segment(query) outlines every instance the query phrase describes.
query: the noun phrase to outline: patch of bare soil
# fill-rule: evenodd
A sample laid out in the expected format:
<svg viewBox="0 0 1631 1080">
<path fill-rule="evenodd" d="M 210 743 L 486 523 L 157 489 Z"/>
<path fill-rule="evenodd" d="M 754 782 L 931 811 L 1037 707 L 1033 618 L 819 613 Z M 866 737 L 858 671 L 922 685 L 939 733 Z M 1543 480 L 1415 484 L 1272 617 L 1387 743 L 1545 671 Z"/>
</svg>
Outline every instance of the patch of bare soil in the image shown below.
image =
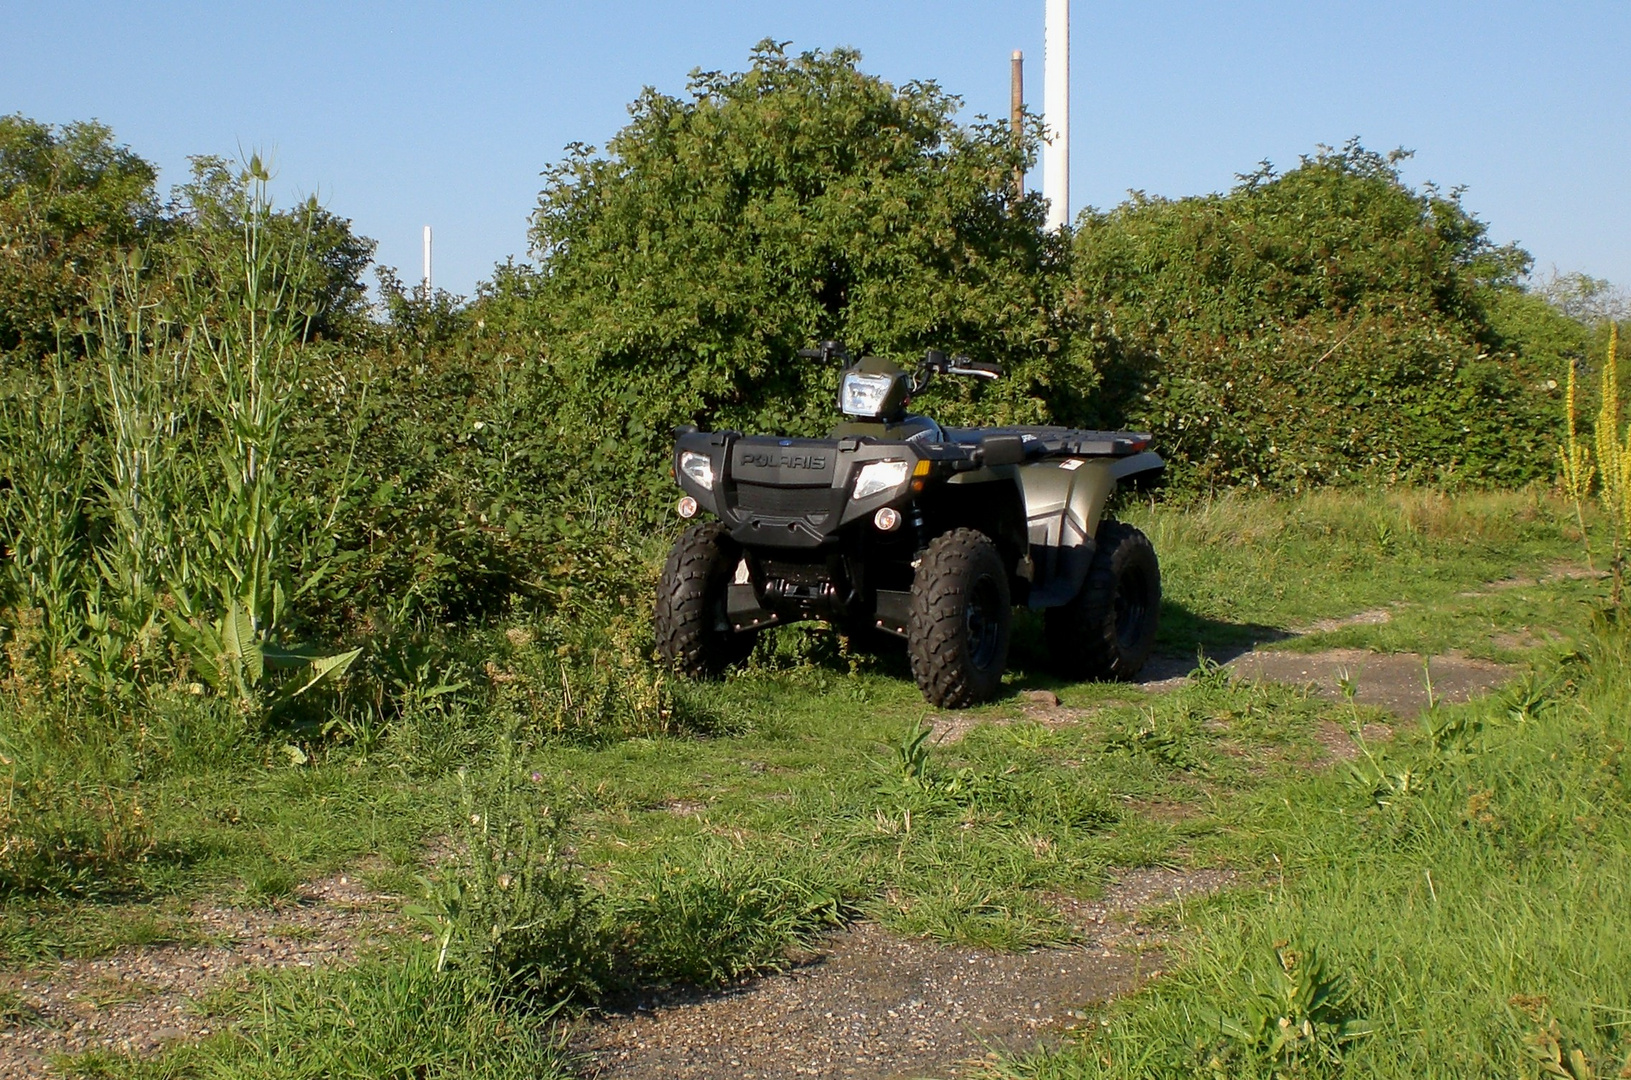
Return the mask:
<svg viewBox="0 0 1631 1080">
<path fill-rule="evenodd" d="M 1172 903 L 1211 894 L 1239 880 L 1236 872 L 1224 869 L 1171 869 L 1150 868 L 1119 871 L 1105 896 L 1097 900 L 1088 901 L 1066 896 L 1056 896 L 1051 899 L 1069 925 L 1097 948 L 1104 949 L 1134 947 L 1145 952 L 1166 942 L 1166 934 L 1140 921 L 1138 914 Z M 1150 975 L 1160 974 L 1159 970 L 1151 970 Z"/>
<path fill-rule="evenodd" d="M 1084 709 L 1064 706 L 1055 692 L 1043 689 L 1023 690 L 1018 694 L 1021 717 L 1052 727 L 1059 727 L 1076 723 L 1117 702 L 1099 702 L 1095 708 Z M 1005 725 L 1011 722 L 1011 718 L 971 715 L 965 711 L 931 716 L 928 721 L 932 729 L 931 739 L 935 745 L 946 745 L 958 743 L 979 724 Z"/>
<path fill-rule="evenodd" d="M 1345 617 L 1321 619 L 1304 629 L 1302 633 L 1331 632 L 1354 626 L 1383 625 L 1392 621 L 1392 612 L 1386 608 L 1369 610 Z"/>
<path fill-rule="evenodd" d="M 1561 563 L 1552 566 L 1544 573 L 1535 577 L 1514 577 L 1488 583 L 1481 588 L 1458 594 L 1464 598 L 1478 598 L 1511 589 L 1578 580 L 1599 580 L 1609 577 L 1609 572 L 1578 565 Z"/>
<path fill-rule="evenodd" d="M 1524 627 L 1514 631 L 1502 632 L 1492 635 L 1491 642 L 1496 648 L 1514 652 L 1521 652 L 1556 644 L 1563 640 L 1563 636 L 1551 627 Z"/>
<path fill-rule="evenodd" d="M 1332 721 L 1325 721 L 1320 724 L 1315 733 L 1316 740 L 1330 757 L 1339 761 L 1352 761 L 1360 756 L 1360 744 L 1354 737 L 1350 729 Z M 1394 731 L 1392 725 L 1377 723 L 1367 723 L 1362 726 L 1360 736 L 1367 743 L 1385 742 L 1393 737 Z"/>
<path fill-rule="evenodd" d="M 1172 824 L 1190 820 L 1200 815 L 1203 809 L 1201 803 L 1159 799 L 1126 799 L 1124 804 L 1130 813 L 1164 824 Z"/>
<path fill-rule="evenodd" d="M 1195 655 L 1157 654 L 1151 656 L 1133 683 L 1148 692 L 1164 692 L 1176 689 L 1186 683 L 1202 661 Z M 1232 645 L 1207 650 L 1206 660 L 1226 667 L 1240 657 L 1253 653 L 1255 649 L 1250 645 Z M 1283 639 L 1286 635 L 1280 633 L 1279 638 Z"/>
<path fill-rule="evenodd" d="M 1232 879 L 1223 871 L 1125 871 L 1100 902 L 1056 898 L 1064 915 L 1082 934 L 1082 947 L 1003 954 L 900 938 L 873 924 L 859 924 L 822 940 L 819 952 L 786 972 L 715 994 L 676 994 L 636 1003 L 581 1028 L 574 1043 L 593 1077 L 607 1080 L 756 1078 L 763 1080 L 804 1077 L 886 1080 L 949 1074 L 998 1050 L 1024 1050 L 1057 1039 L 1081 1014 L 1081 1007 L 1133 989 L 1159 972 L 1162 954 L 1132 947 L 1160 943 L 1138 920 L 1138 911 L 1175 899 L 1213 891 Z"/>
<path fill-rule="evenodd" d="M 98 1049 L 139 1054 L 210 1034 L 210 1020 L 195 1007 L 196 999 L 229 978 L 253 968 L 311 967 L 350 961 L 380 933 L 395 930 L 390 899 L 371 893 L 347 877 L 338 876 L 301 887 L 298 902 L 268 911 L 198 905 L 191 913 L 191 926 L 211 943 L 203 946 L 170 945 L 128 950 L 98 959 L 65 961 L 52 967 L 25 971 L 0 971 L 0 990 L 18 1003 L 0 1026 L 0 1075 L 12 1080 L 49 1076 L 48 1057 Z"/>
<path fill-rule="evenodd" d="M 1312 653 L 1254 651 L 1232 661 L 1229 666 L 1237 678 L 1305 686 L 1321 696 L 1341 700 L 1343 679 L 1353 680 L 1356 702 L 1381 708 L 1402 717 L 1413 717 L 1425 712 L 1432 700 L 1458 704 L 1499 687 L 1511 678 L 1514 671 L 1506 665 L 1454 655 L 1427 657 L 1413 653 L 1382 654 L 1356 649 L 1335 649 Z"/>
</svg>

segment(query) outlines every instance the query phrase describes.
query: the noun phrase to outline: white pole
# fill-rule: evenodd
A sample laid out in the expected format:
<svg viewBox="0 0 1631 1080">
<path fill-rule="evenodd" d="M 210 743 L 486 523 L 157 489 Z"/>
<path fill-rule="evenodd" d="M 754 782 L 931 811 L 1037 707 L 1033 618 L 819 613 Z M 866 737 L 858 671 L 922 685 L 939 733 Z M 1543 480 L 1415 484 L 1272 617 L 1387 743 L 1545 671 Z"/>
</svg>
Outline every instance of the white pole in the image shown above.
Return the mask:
<svg viewBox="0 0 1631 1080">
<path fill-rule="evenodd" d="M 427 224 L 423 230 L 423 287 L 426 300 L 431 296 L 433 280 L 432 275 L 432 228 Z"/>
<path fill-rule="evenodd" d="M 1054 231 L 1069 221 L 1069 0 L 1046 0 L 1044 67 L 1045 89 L 1044 118 L 1049 136 L 1043 151 L 1044 195 L 1048 201 L 1047 228 Z"/>
</svg>

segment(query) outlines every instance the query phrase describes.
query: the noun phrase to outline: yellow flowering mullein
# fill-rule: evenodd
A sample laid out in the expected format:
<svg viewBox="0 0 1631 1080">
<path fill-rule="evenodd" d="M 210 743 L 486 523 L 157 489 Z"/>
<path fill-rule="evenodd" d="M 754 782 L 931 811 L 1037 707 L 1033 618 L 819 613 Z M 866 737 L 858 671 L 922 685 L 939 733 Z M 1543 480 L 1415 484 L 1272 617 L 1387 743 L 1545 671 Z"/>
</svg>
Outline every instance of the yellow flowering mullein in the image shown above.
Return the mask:
<svg viewBox="0 0 1631 1080">
<path fill-rule="evenodd" d="M 1565 491 L 1573 503 L 1582 541 L 1585 547 L 1588 566 L 1593 566 L 1589 536 L 1584 522 L 1583 503 L 1589 496 L 1594 473 L 1590 449 L 1577 438 L 1577 365 L 1572 359 L 1568 366 L 1566 397 L 1566 442 L 1558 451 L 1562 469 L 1562 480 Z"/>
<path fill-rule="evenodd" d="M 1631 424 L 1622 435 L 1620 424 L 1621 405 L 1617 363 L 1617 326 L 1611 325 L 1608 353 L 1602 371 L 1601 400 L 1595 433 L 1599 497 L 1609 521 L 1612 549 L 1612 602 L 1617 607 L 1621 602 L 1627 546 L 1631 541 Z"/>
</svg>

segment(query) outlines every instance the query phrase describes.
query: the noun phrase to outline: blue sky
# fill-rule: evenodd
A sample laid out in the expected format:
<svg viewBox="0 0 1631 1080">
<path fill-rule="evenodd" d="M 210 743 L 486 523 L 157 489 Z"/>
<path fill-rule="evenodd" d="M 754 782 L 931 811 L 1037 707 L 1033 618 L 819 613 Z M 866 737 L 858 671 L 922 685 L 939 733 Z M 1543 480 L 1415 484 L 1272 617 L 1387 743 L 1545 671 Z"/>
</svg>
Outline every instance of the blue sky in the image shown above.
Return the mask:
<svg viewBox="0 0 1631 1080">
<path fill-rule="evenodd" d="M 1040 109 L 1043 0 L 775 3 L 613 0 L 573 3 L 135 3 L 0 0 L 0 109 L 55 123 L 96 117 L 161 169 L 164 186 L 185 178 L 187 154 L 269 152 L 284 200 L 311 192 L 379 243 L 379 259 L 417 278 L 421 225 L 435 226 L 437 284 L 464 293 L 507 255 L 525 256 L 525 230 L 544 168 L 574 139 L 599 145 L 626 120 L 626 106 L 645 85 L 680 93 L 691 68 L 740 70 L 754 42 L 771 35 L 796 49 L 856 46 L 867 69 L 893 81 L 930 78 L 963 97 L 969 114 L 1006 115 L 1009 52 L 1025 50 L 1028 101 Z M 1489 223 L 1496 240 L 1522 242 L 1544 271 L 1554 265 L 1631 286 L 1631 2 L 1594 2 L 1121 2 L 1073 0 L 1072 209 L 1116 204 L 1130 188 L 1173 197 L 1223 189 L 1265 157 L 1284 168 L 1315 148 L 1359 135 L 1371 149 L 1413 148 L 1407 179 L 1466 186 L 1466 205 Z"/>
</svg>

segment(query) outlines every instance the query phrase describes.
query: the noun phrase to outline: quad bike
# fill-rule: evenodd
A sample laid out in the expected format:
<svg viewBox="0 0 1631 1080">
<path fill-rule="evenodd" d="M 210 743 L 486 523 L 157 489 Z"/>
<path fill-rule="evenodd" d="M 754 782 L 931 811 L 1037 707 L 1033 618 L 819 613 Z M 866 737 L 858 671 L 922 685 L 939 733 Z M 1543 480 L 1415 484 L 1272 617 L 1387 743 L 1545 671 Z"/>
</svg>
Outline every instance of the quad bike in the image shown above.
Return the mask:
<svg viewBox="0 0 1631 1080">
<path fill-rule="evenodd" d="M 854 361 L 836 341 L 799 355 L 844 363 L 837 403 L 846 418 L 827 439 L 791 438 L 677 428 L 674 462 L 681 518 L 713 517 L 686 529 L 667 557 L 656 602 L 656 636 L 659 653 L 688 677 L 715 676 L 750 653 L 757 632 L 773 624 L 823 618 L 856 636 L 882 632 L 905 638 L 913 676 L 929 702 L 958 709 L 991 697 L 999 690 L 1007 659 L 1013 604 L 1042 610 L 1049 652 L 1061 674 L 1078 679 L 1130 679 L 1140 671 L 1153 648 L 1161 596 L 1159 560 L 1143 532 L 1103 516 L 1106 502 L 1120 483 L 1148 481 L 1164 467 L 1147 434 L 1045 427 L 947 428 L 906 410 L 936 375 L 1000 378 L 1001 366 L 930 351 L 915 373 L 873 356 Z"/>
</svg>

